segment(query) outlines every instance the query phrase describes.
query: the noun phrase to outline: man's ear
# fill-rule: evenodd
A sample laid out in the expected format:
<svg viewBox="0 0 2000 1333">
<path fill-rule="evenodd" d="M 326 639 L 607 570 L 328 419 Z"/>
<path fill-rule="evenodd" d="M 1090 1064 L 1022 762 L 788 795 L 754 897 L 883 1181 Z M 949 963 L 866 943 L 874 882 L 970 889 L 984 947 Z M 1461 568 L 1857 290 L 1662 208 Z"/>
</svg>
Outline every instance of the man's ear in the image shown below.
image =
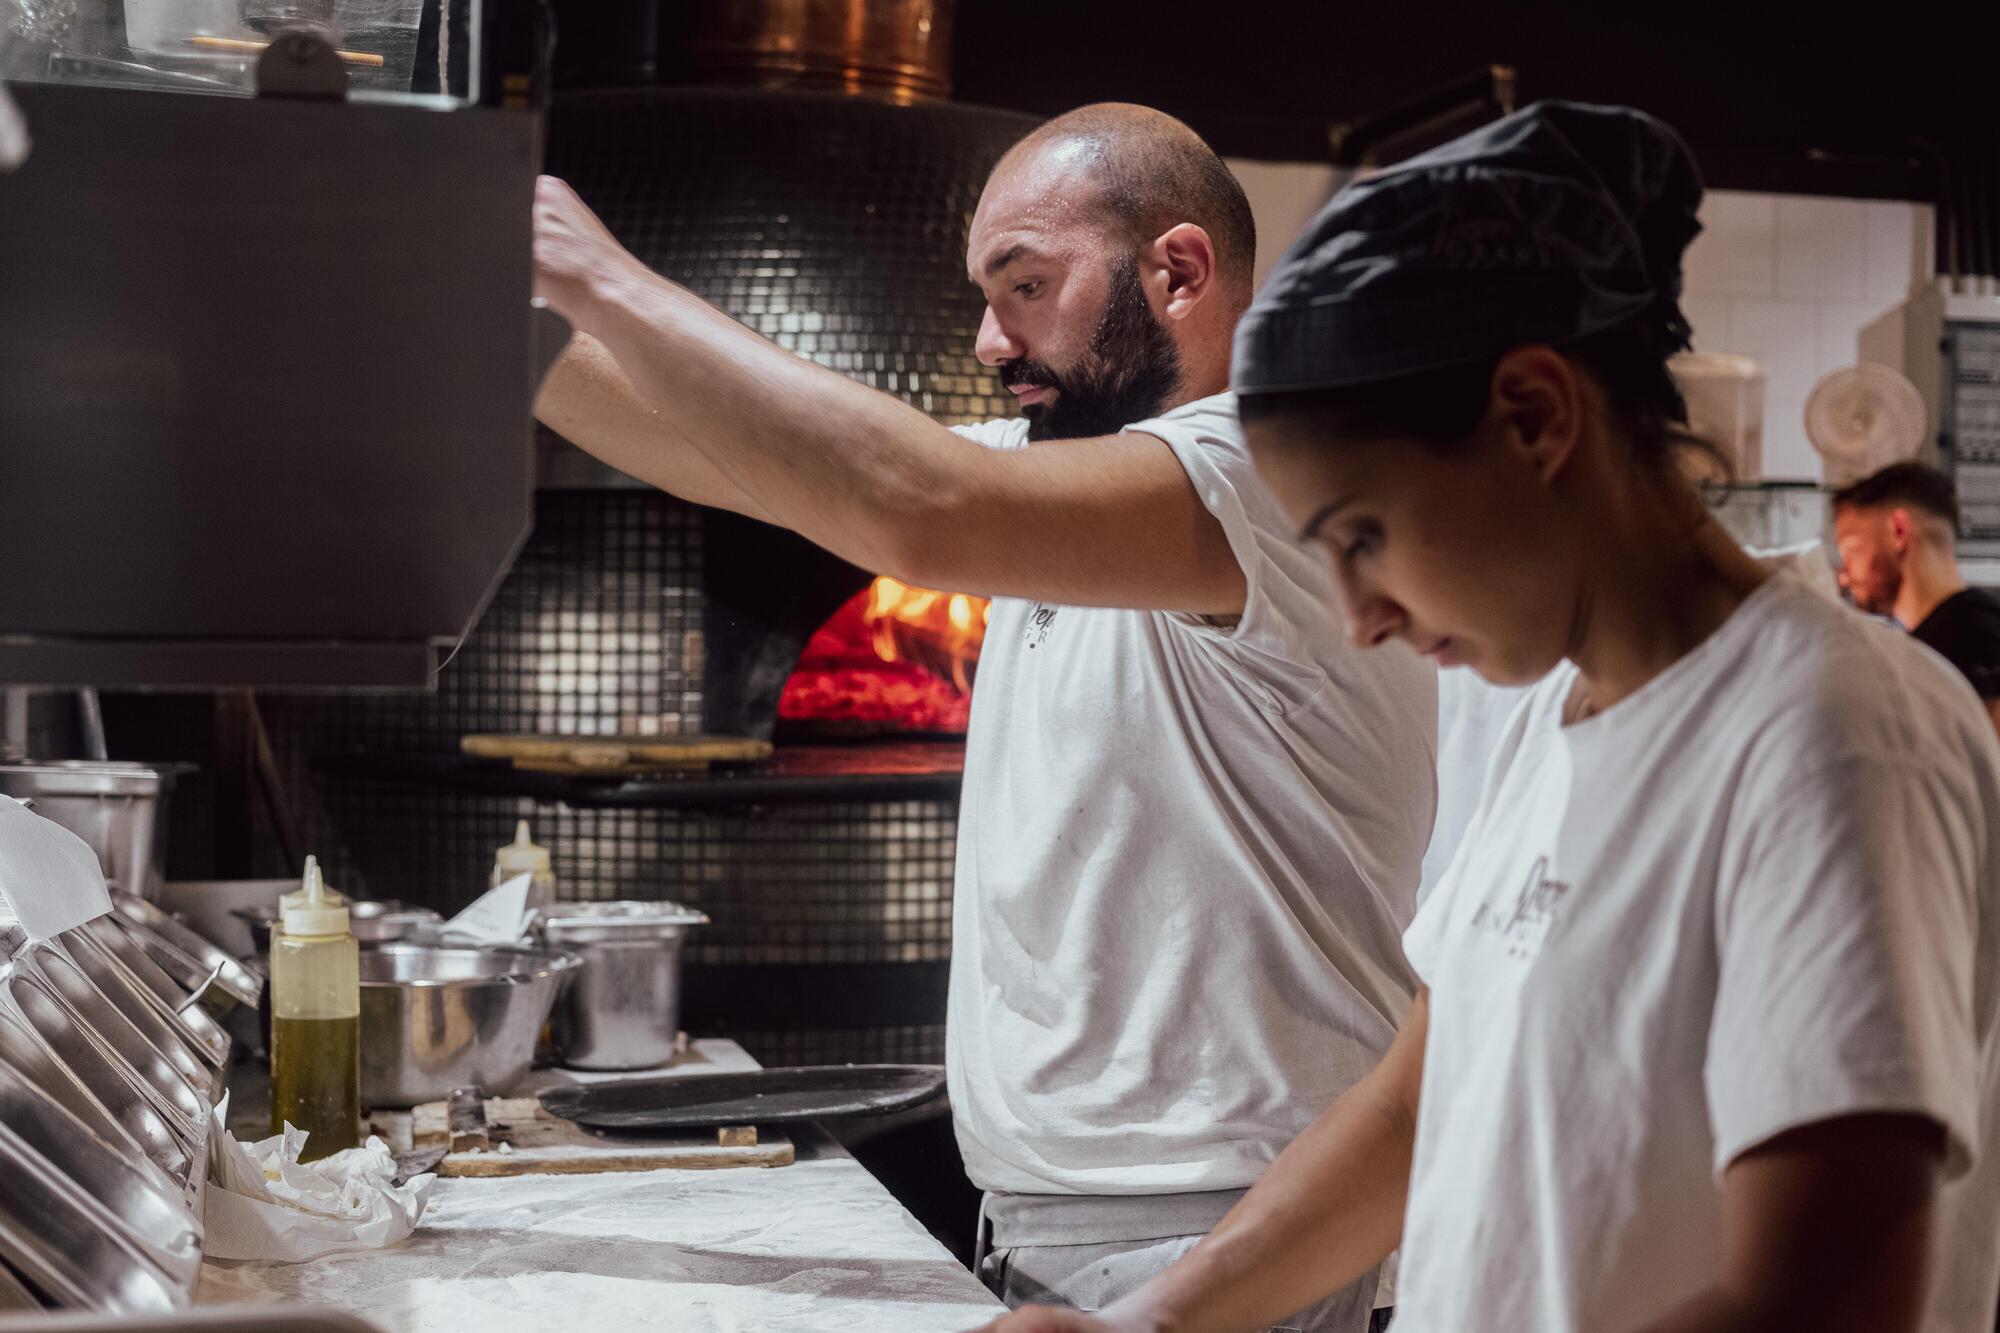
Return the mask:
<svg viewBox="0 0 2000 1333">
<path fill-rule="evenodd" d="M 1170 319 L 1185 319 L 1216 284 L 1216 250 L 1206 230 L 1192 223 L 1180 223 L 1160 235 L 1148 248 L 1149 256 L 1164 276 L 1163 316 Z"/>
</svg>

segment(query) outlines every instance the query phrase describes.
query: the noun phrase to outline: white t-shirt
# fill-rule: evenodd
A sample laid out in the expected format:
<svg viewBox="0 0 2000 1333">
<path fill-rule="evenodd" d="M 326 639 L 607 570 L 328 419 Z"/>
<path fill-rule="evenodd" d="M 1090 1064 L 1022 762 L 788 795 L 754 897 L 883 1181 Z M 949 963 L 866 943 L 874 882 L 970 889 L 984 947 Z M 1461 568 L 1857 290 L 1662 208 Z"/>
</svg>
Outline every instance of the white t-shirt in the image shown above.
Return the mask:
<svg viewBox="0 0 2000 1333">
<path fill-rule="evenodd" d="M 1435 804 L 1435 670 L 1404 651 L 1359 652 L 1344 641 L 1327 561 L 1299 545 L 1248 459 L 1231 396 L 1221 394 L 1129 428 L 1165 440 L 1222 526 L 1248 581 L 1247 608 L 1234 626 L 1185 615 L 995 601 L 984 641 L 972 708 L 959 827 L 947 1065 L 957 1133 L 972 1182 L 987 1190 L 1052 1194 L 1147 1194 L 1245 1187 L 1316 1114 L 1379 1061 L 1415 989 L 1398 941 L 1410 917 Z M 1026 422 L 1003 420 L 961 431 L 996 449 L 1026 445 Z"/>
<path fill-rule="evenodd" d="M 1925 1333 L 1991 1333 L 2000 1279 L 2000 1097 L 1996 1097 L 1996 970 L 2000 949 L 2000 745 L 1972 693 L 1941 659 L 1900 633 L 1827 601 L 1794 574 L 1771 577 L 1705 642 L 1622 703 L 1569 727 L 1560 721 L 1577 672 L 1567 665 L 1539 685 L 1508 726 L 1467 838 L 1405 938 L 1410 959 L 1431 989 L 1431 1014 L 1399 1296 L 1398 1333 L 1500 1329 L 1563 1333 L 1638 1328 L 1719 1278 L 1722 1171 L 1740 1154 L 1794 1127 L 1852 1113 L 1903 1110 L 1936 1118 L 1950 1135 L 1937 1284 Z"/>
<path fill-rule="evenodd" d="M 1533 686 L 1495 685 L 1467 666 L 1439 671 L 1438 811 L 1431 839 L 1425 855 L 1418 904 L 1420 908 L 1450 865 L 1477 808 L 1492 759 L 1511 717 Z M 1832 602 L 1840 603 L 1841 594 L 1821 542 L 1816 541 L 1766 550 L 1751 548 L 1749 552 L 1767 567 L 1793 572 Z"/>
<path fill-rule="evenodd" d="M 1467 666 L 1439 671 L 1438 775 L 1439 779 L 1438 808 L 1431 839 L 1424 856 L 1418 902 L 1420 907 L 1449 867 L 1476 809 L 1490 763 L 1508 722 L 1531 687 L 1493 685 Z"/>
</svg>

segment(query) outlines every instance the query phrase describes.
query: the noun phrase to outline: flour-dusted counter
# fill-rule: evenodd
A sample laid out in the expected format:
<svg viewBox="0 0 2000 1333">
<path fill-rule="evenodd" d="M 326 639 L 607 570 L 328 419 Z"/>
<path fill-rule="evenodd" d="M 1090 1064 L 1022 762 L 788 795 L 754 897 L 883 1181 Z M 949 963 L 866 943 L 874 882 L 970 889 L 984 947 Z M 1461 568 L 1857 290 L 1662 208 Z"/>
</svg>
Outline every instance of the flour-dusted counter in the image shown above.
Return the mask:
<svg viewBox="0 0 2000 1333">
<path fill-rule="evenodd" d="M 872 1333 L 946 1333 L 983 1324 L 1001 1310 L 997 1303 L 867 1171 L 816 1130 L 799 1126 L 797 1162 L 774 1168 L 439 1180 L 418 1232 L 397 1247 L 294 1264 L 208 1263 L 196 1297 L 200 1303 L 279 1302 L 330 1307 L 358 1315 L 389 1333 L 511 1333 L 555 1329 L 608 1333 L 629 1329 L 672 1329 L 677 1333 L 868 1330 Z"/>
</svg>

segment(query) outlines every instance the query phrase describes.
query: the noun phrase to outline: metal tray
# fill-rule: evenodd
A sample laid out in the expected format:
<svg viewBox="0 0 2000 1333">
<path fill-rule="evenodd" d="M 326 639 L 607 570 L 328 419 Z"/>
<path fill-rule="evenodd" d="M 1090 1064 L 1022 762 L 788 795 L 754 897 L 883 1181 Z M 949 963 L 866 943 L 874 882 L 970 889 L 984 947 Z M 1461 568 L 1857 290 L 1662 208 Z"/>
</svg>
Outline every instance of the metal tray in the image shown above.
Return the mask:
<svg viewBox="0 0 2000 1333">
<path fill-rule="evenodd" d="M 201 1231 L 179 1190 L 150 1171 L 150 1165 L 121 1156 L 119 1147 L 101 1138 L 20 1073 L 0 1063 L 0 1123 L 104 1211 L 103 1224 L 116 1228 L 167 1276 L 191 1294 L 201 1267 Z"/>
<path fill-rule="evenodd" d="M 58 1307 L 122 1314 L 166 1313 L 187 1303 L 188 1293 L 145 1257 L 140 1248 L 108 1222 L 106 1211 L 75 1188 L 9 1128 L 0 1123 L 0 1171 L 8 1185 L 0 1197 L 0 1257 Z"/>
<path fill-rule="evenodd" d="M 43 1045 L 40 1039 L 13 1010 L 0 1003 L 0 1067 L 11 1067 L 80 1121 L 91 1134 L 113 1145 L 120 1153 L 155 1174 L 161 1182 L 175 1183 L 151 1158 L 111 1112 Z"/>
<path fill-rule="evenodd" d="M 205 1059 L 220 1069 L 227 1069 L 232 1042 L 228 1033 L 204 1006 L 188 1003 L 194 993 L 175 982 L 151 958 L 126 921 L 115 913 L 107 913 L 76 928 L 109 954 L 158 1000 L 157 1009 L 173 1018 L 190 1035 Z"/>
<path fill-rule="evenodd" d="M 199 1069 L 200 1088 L 211 1102 L 219 1099 L 226 1085 L 230 1040 L 200 1006 L 191 1003 L 179 1014 L 95 936 L 76 927 L 54 939 L 71 961 L 155 1043 L 165 1049 L 169 1041 L 191 1059 L 174 1061 L 186 1073 Z M 187 1020 L 193 1015 L 207 1025 L 206 1035 Z M 140 963 L 151 963 L 135 945 L 132 950 Z"/>
<path fill-rule="evenodd" d="M 145 1078 L 191 1127 L 204 1123 L 209 1109 L 208 1092 L 209 1072 L 178 1038 L 145 1022 L 149 1016 L 133 1004 L 131 1013 L 119 1000 L 99 989 L 64 953 L 45 942 L 37 942 L 15 965 L 31 968 L 66 1005 L 83 1019 L 90 1029 Z"/>
<path fill-rule="evenodd" d="M 72 987 L 86 982 L 113 1005 L 173 1065 L 190 1087 L 211 1104 L 221 1095 L 220 1068 L 205 1059 L 191 1035 L 169 1015 L 161 1015 L 150 993 L 106 955 L 91 950 L 88 938 L 80 940 L 75 951 L 59 937 L 37 947 L 60 957 L 69 967 L 47 969 L 65 995 Z"/>
<path fill-rule="evenodd" d="M 35 1294 L 27 1288 L 9 1266 L 0 1261 L 0 1315 L 15 1312 L 38 1312 L 45 1308 Z"/>
<path fill-rule="evenodd" d="M 193 1138 L 159 1110 L 145 1093 L 139 1075 L 91 1038 L 83 1025 L 32 977 L 0 973 L 0 992 L 15 1017 L 35 1036 L 45 1052 L 98 1102 L 151 1160 L 174 1180 L 190 1186 L 206 1161 Z"/>
<path fill-rule="evenodd" d="M 554 1115 L 597 1128 L 627 1130 L 780 1123 L 849 1116 L 889 1114 L 928 1102 L 945 1092 L 945 1070 L 939 1065 L 851 1065 L 783 1068 L 738 1073 L 615 1080 L 547 1089 L 539 1094 L 542 1106 Z"/>
<path fill-rule="evenodd" d="M 115 890 L 112 895 L 115 910 L 128 923 L 138 927 L 137 936 L 161 968 L 192 993 L 199 989 L 206 1000 L 220 1000 L 225 1010 L 231 1002 L 257 1007 L 262 993 L 262 980 L 230 954 L 147 901 Z"/>
</svg>

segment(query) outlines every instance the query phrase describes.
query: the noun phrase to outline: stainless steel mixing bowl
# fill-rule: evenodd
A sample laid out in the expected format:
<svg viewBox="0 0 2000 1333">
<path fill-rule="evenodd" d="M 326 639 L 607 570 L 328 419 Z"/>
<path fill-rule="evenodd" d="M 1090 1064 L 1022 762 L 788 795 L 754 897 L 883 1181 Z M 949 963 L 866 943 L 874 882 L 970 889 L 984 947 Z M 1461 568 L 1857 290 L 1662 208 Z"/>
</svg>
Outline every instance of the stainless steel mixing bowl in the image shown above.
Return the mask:
<svg viewBox="0 0 2000 1333">
<path fill-rule="evenodd" d="M 402 1107 L 445 1098 L 454 1087 L 476 1085 L 493 1097 L 505 1093 L 529 1071 L 537 1038 L 569 974 L 581 964 L 576 955 L 550 949 L 440 946 L 392 943 L 361 950 L 361 1099 L 365 1107 Z"/>
</svg>

